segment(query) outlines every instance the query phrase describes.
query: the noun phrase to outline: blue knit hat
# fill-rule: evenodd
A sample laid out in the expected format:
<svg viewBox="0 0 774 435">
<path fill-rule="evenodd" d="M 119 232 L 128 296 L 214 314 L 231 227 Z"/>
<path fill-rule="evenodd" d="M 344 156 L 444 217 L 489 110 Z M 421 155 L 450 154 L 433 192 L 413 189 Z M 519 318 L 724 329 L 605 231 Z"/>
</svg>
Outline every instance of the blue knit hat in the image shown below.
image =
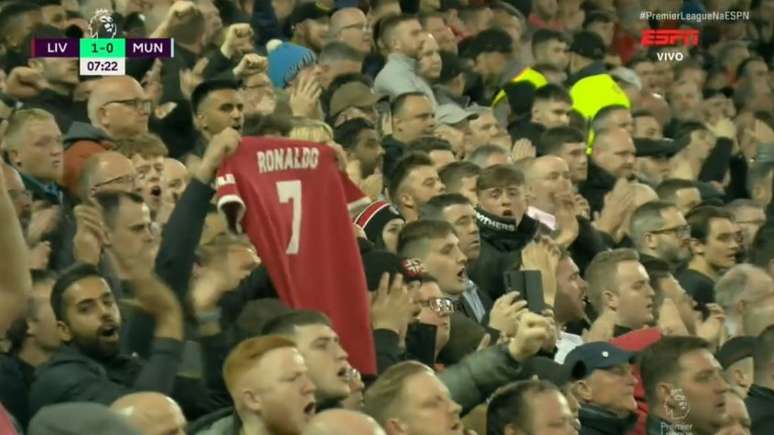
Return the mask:
<svg viewBox="0 0 774 435">
<path fill-rule="evenodd" d="M 300 70 L 306 66 L 316 62 L 316 55 L 309 49 L 292 43 L 273 40 L 267 44 L 268 58 L 268 74 L 275 88 L 283 89 L 287 86 L 288 82 L 292 80 Z"/>
</svg>

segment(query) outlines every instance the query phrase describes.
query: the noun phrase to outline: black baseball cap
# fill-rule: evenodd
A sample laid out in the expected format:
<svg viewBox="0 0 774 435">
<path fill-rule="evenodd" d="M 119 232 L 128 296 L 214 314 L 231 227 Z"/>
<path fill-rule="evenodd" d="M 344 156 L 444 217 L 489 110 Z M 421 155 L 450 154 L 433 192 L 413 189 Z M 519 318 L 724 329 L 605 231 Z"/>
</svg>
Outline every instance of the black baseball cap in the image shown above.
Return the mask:
<svg viewBox="0 0 774 435">
<path fill-rule="evenodd" d="M 634 141 L 637 157 L 653 157 L 670 158 L 679 152 L 681 148 L 676 141 L 667 138 L 661 139 L 635 138 Z"/>
<path fill-rule="evenodd" d="M 417 281 L 421 280 L 426 274 L 424 267 L 417 259 L 402 259 L 396 255 L 390 252 L 381 250 L 375 250 L 362 255 L 367 284 L 369 291 L 375 291 L 379 288 L 379 283 L 383 274 L 387 273 L 391 276 L 398 273 L 402 274 L 404 278 L 404 282 Z"/>
<path fill-rule="evenodd" d="M 310 2 L 301 4 L 295 7 L 289 18 L 288 23 L 291 27 L 306 20 L 316 20 L 321 18 L 330 17 L 333 11 L 330 9 L 325 7 L 317 2 Z"/>
<path fill-rule="evenodd" d="M 593 60 L 600 60 L 604 59 L 606 50 L 604 42 L 600 36 L 595 33 L 588 31 L 579 31 L 574 36 L 569 49 L 572 52 Z"/>
<path fill-rule="evenodd" d="M 633 363 L 635 358 L 635 354 L 624 350 L 607 342 L 593 342 L 586 343 L 573 349 L 567 356 L 564 363 L 570 371 L 571 374 L 574 379 L 583 379 L 590 375 L 594 370 L 603 369 L 608 369 L 626 363 Z"/>
<path fill-rule="evenodd" d="M 739 336 L 731 339 L 724 343 L 717 353 L 716 356 L 719 362 L 724 369 L 726 369 L 733 364 L 745 358 L 752 357 L 756 338 L 751 336 Z"/>
</svg>

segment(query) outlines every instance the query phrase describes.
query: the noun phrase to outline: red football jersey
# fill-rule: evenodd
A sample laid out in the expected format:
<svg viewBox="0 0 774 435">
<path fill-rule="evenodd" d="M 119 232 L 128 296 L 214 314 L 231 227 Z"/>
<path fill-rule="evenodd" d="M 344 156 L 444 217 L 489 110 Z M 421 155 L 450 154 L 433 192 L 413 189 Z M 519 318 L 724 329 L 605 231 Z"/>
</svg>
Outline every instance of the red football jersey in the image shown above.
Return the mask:
<svg viewBox="0 0 774 435">
<path fill-rule="evenodd" d="M 239 209 L 238 220 L 257 250 L 281 299 L 292 307 L 319 310 L 329 316 L 349 355 L 352 365 L 365 373 L 376 374 L 375 351 L 370 325 L 366 283 L 362 263 L 347 206 L 362 201 L 365 196 L 338 167 L 334 150 L 327 146 L 304 141 L 264 137 L 244 137 L 236 152 L 224 162 L 218 173 L 217 182 L 218 208 L 233 203 Z"/>
</svg>

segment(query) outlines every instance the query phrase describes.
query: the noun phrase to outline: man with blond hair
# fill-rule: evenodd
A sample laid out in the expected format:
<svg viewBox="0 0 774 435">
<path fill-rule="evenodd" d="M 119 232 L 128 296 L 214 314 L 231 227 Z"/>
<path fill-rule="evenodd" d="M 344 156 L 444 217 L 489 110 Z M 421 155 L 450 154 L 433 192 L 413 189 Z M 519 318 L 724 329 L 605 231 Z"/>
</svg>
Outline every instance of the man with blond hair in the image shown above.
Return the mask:
<svg viewBox="0 0 774 435">
<path fill-rule="evenodd" d="M 460 418 L 461 406 L 453 400 L 447 388 L 428 366 L 414 361 L 407 361 L 393 366 L 386 370 L 365 393 L 364 411 L 375 419 L 384 428 L 388 435 L 404 434 L 409 435 L 431 434 L 440 435 L 463 434 L 464 428 Z M 433 402 L 432 406 L 426 405 Z"/>
<path fill-rule="evenodd" d="M 300 435 L 315 414 L 316 406 L 314 395 L 315 387 L 308 375 L 308 371 L 304 359 L 292 340 L 279 336 L 269 335 L 245 340 L 235 347 L 224 361 L 223 376 L 228 391 L 234 403 L 234 414 L 217 421 L 207 429 L 197 432 L 200 435 L 212 435 L 225 433 L 235 425 L 235 418 L 241 423 L 241 435 Z"/>
<path fill-rule="evenodd" d="M 11 164 L 18 170 L 22 177 L 26 190 L 30 192 L 33 200 L 44 200 L 53 204 L 62 203 L 62 194 L 59 184 L 62 179 L 63 163 L 63 151 L 62 136 L 53 115 L 41 109 L 24 109 L 16 112 L 8 118 L 8 124 L 3 141 L 4 150 L 7 154 Z"/>
<path fill-rule="evenodd" d="M 595 339 L 586 341 L 606 341 L 614 337 L 650 324 L 654 321 L 653 311 L 655 294 L 650 284 L 648 274 L 640 262 L 637 252 L 631 249 L 617 249 L 603 252 L 596 255 L 587 269 L 585 277 L 588 283 L 588 297 L 598 316 L 590 328 L 590 335 Z"/>
</svg>

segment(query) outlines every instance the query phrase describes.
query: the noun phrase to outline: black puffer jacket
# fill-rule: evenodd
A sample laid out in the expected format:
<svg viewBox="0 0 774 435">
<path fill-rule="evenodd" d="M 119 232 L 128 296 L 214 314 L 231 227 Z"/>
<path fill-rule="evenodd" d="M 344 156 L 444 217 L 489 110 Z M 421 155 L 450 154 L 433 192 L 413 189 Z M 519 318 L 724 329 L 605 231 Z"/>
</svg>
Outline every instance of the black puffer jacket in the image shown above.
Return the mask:
<svg viewBox="0 0 774 435">
<path fill-rule="evenodd" d="M 637 421 L 637 413 L 632 413 L 625 417 L 620 417 L 603 408 L 591 405 L 585 405 L 581 407 L 579 414 L 581 425 L 580 435 L 627 435 Z"/>
</svg>

